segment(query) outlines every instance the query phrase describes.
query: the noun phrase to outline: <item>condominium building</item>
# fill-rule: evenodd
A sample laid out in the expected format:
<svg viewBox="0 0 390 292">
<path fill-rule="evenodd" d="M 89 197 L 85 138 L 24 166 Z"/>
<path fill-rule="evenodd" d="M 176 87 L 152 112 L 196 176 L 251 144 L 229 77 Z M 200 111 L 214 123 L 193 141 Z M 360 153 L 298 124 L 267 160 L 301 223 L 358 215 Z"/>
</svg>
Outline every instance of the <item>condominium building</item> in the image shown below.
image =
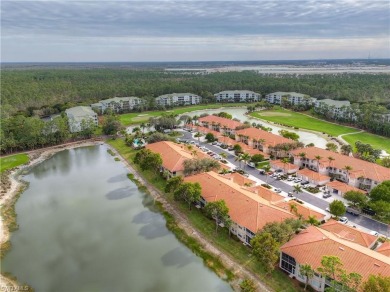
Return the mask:
<svg viewBox="0 0 390 292">
<path fill-rule="evenodd" d="M 316 100 L 314 103 L 314 110 L 319 113 L 322 114 L 326 115 L 328 113 L 331 117 L 335 118 L 340 117 L 344 117 L 344 115 L 348 114 L 350 106 L 351 105 L 349 101 L 343 101 L 328 99 L 324 99 L 322 100 Z"/>
<path fill-rule="evenodd" d="M 338 223 L 331 222 L 320 227 L 310 226 L 291 239 L 280 248 L 280 260 L 279 265 L 281 269 L 297 280 L 304 283 L 308 280 L 309 285 L 316 291 L 325 291 L 325 289 L 331 287 L 331 280 L 340 281 L 340 278 L 333 279 L 321 274 L 318 270 L 321 266 L 321 260 L 324 255 L 330 255 L 338 257 L 343 265 L 343 268 L 347 274 L 352 273 L 359 273 L 362 277 L 362 282 L 366 281 L 370 275 L 381 275 L 385 277 L 390 277 L 390 258 L 379 252 L 370 249 L 376 240 L 375 237 L 365 233 Z M 300 266 L 304 264 L 309 264 L 315 271 L 313 276 L 308 279 L 300 273 Z"/>
<path fill-rule="evenodd" d="M 83 130 L 83 125 L 88 126 L 92 124 L 96 126 L 98 125 L 98 120 L 97 115 L 90 107 L 82 106 L 79 106 L 71 108 L 65 110 L 66 116 L 67 114 L 69 127 L 71 133 L 79 132 Z"/>
<path fill-rule="evenodd" d="M 295 143 L 295 141 L 290 139 L 285 138 L 260 129 L 254 128 L 250 128 L 242 129 L 235 132 L 235 139 L 244 143 L 253 148 L 258 149 L 263 152 L 267 154 L 274 154 L 278 157 L 286 156 L 288 154 L 281 150 L 279 151 L 273 151 L 272 147 L 285 143 Z"/>
<path fill-rule="evenodd" d="M 166 172 L 168 177 L 180 176 L 180 175 L 184 176 L 184 161 L 187 160 L 197 158 L 211 158 L 207 154 L 201 151 L 196 148 L 189 150 L 186 146 L 182 144 L 178 144 L 170 141 L 163 141 L 159 142 L 146 145 L 145 148 L 155 153 L 161 154 L 162 162 L 162 166 L 161 171 Z M 228 168 L 226 165 L 220 164 L 222 168 Z"/>
<path fill-rule="evenodd" d="M 290 156 L 294 158 L 294 163 L 300 167 L 305 167 L 321 174 L 329 176 L 346 183 L 354 187 L 369 191 L 382 182 L 386 180 L 390 180 L 390 169 L 377 164 L 366 161 L 349 156 L 344 155 L 327 150 L 315 147 L 307 147 L 290 151 Z"/>
<path fill-rule="evenodd" d="M 202 197 L 200 203 L 202 207 L 207 203 L 219 200 L 224 200 L 229 210 L 229 215 L 233 223 L 230 227 L 230 231 L 240 239 L 245 244 L 250 245 L 250 241 L 255 235 L 259 231 L 269 222 L 281 222 L 288 218 L 296 218 L 296 216 L 290 212 L 290 206 L 285 202 L 283 197 L 276 194 L 272 195 L 272 191 L 260 186 L 246 188 L 235 183 L 229 176 L 222 175 L 212 172 L 203 173 L 183 178 L 187 182 L 197 182 L 201 185 L 202 193 Z M 313 211 L 314 216 L 320 219 L 324 217 L 323 214 Z"/>
<path fill-rule="evenodd" d="M 155 98 L 157 104 L 161 106 L 182 105 L 193 105 L 198 104 L 202 101 L 202 97 L 192 93 L 173 93 L 171 94 L 167 94 L 159 96 Z"/>
<path fill-rule="evenodd" d="M 91 104 L 91 108 L 96 110 L 96 111 L 100 113 L 104 113 L 107 109 L 110 109 L 115 112 L 125 112 L 129 111 L 133 109 L 137 106 L 145 102 L 144 101 L 144 100 L 140 98 L 136 97 L 115 97 L 108 99 L 102 100 L 97 103 Z"/>
<path fill-rule="evenodd" d="M 293 92 L 273 92 L 275 93 L 270 93 L 265 96 L 266 101 L 273 104 L 281 104 L 283 100 L 284 99 L 290 103 L 294 105 L 305 104 L 305 105 L 309 105 L 313 104 L 316 100 L 316 99 L 304 94 Z"/>
<path fill-rule="evenodd" d="M 259 101 L 261 97 L 261 94 L 252 91 L 244 90 L 230 90 L 228 91 L 222 91 L 218 93 L 214 94 L 215 97 L 218 102 L 244 102 L 255 101 Z"/>
<path fill-rule="evenodd" d="M 242 123 L 237 121 L 225 118 L 219 117 L 214 115 L 210 115 L 198 119 L 199 124 L 205 127 L 223 134 L 234 134 L 236 130 L 236 128 L 243 125 Z"/>
</svg>

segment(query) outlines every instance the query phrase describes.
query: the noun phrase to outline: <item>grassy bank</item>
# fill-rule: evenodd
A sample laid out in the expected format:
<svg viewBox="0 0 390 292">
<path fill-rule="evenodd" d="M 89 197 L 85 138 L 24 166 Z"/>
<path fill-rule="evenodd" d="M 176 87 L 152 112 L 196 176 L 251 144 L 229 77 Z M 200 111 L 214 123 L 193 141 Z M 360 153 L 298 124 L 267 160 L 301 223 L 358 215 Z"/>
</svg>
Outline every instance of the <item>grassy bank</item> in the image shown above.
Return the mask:
<svg viewBox="0 0 390 292">
<path fill-rule="evenodd" d="M 252 254 L 251 249 L 245 246 L 239 241 L 230 237 L 226 228 L 220 230 L 216 236 L 214 231 L 215 223 L 203 215 L 202 211 L 195 208 L 190 212 L 187 205 L 180 202 L 174 201 L 172 195 L 165 195 L 168 202 L 181 211 L 188 219 L 191 224 L 200 234 L 224 253 L 232 257 L 235 261 L 255 274 L 265 283 L 274 290 L 279 291 L 298 291 L 300 290 L 288 276 L 278 269 L 274 270 L 270 276 L 266 275 L 267 270 Z M 125 158 L 132 164 L 135 168 L 148 182 L 152 184 L 163 193 L 166 181 L 151 171 L 141 171 L 137 166 L 132 163 L 132 159 L 135 155 L 136 151 L 125 145 L 122 139 L 107 141 L 112 146 Z M 168 228 L 181 240 L 176 231 L 174 227 L 176 223 L 170 226 L 171 214 L 164 212 L 163 213 L 166 218 Z M 192 249 L 192 238 L 188 242 L 182 241 Z M 206 265 L 213 267 L 215 263 L 205 260 Z M 193 250 L 195 254 L 200 255 L 203 259 L 203 255 Z M 180 236 L 184 236 L 180 231 Z"/>
<path fill-rule="evenodd" d="M 343 136 L 343 139 L 353 146 L 354 146 L 356 141 L 360 141 L 363 143 L 370 144 L 374 147 L 373 148 L 385 150 L 388 153 L 390 153 L 390 138 L 388 138 L 365 132 L 361 132 L 363 133 L 359 133 Z"/>
<path fill-rule="evenodd" d="M 316 131 L 327 134 L 333 136 L 337 136 L 343 134 L 357 132 L 358 130 L 348 127 L 330 123 L 325 121 L 314 118 L 306 115 L 291 111 L 283 109 L 275 109 L 273 110 L 263 111 L 250 113 L 250 116 L 263 119 L 269 121 L 278 123 L 293 127 L 296 127 Z"/>
<path fill-rule="evenodd" d="M 215 109 L 223 107 L 228 107 L 247 106 L 253 104 L 239 103 L 220 103 L 218 104 L 213 104 L 201 105 L 182 107 L 174 108 L 170 110 L 164 111 L 149 111 L 138 113 L 129 113 L 120 115 L 120 121 L 122 125 L 126 126 L 143 123 L 148 121 L 150 117 L 156 117 L 160 116 L 165 113 L 181 114 L 194 111 L 208 109 Z"/>
<path fill-rule="evenodd" d="M 13 155 L 12 156 L 2 157 L 0 159 L 0 172 L 2 172 L 6 170 L 11 169 L 20 165 L 21 165 L 25 164 L 29 162 L 29 158 L 27 154 L 23 153 L 19 154 Z"/>
</svg>

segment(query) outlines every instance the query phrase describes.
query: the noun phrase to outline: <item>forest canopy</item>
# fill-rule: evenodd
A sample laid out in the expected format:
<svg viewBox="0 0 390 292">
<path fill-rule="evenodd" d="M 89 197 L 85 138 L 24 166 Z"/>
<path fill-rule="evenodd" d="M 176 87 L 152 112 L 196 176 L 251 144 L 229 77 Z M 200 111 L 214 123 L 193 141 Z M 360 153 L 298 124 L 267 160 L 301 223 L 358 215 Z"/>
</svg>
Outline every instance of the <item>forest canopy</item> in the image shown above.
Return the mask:
<svg viewBox="0 0 390 292">
<path fill-rule="evenodd" d="M 295 91 L 319 98 L 328 98 L 358 102 L 377 102 L 389 107 L 390 85 L 390 75 L 386 74 L 290 75 L 277 75 L 273 74 L 261 75 L 253 71 L 199 74 L 184 72 L 168 72 L 160 70 L 130 70 L 106 68 L 99 69 L 37 69 L 15 70 L 2 70 L 2 84 L 1 88 L 2 104 L 1 114 L 6 116 L 14 114 L 19 111 L 27 112 L 44 107 L 57 108 L 59 112 L 64 104 L 68 104 L 68 107 L 81 104 L 87 104 L 116 96 L 156 97 L 163 94 L 177 92 L 191 92 L 202 96 L 206 102 L 213 102 L 213 94 L 223 90 L 244 89 L 255 91 L 263 95 L 277 91 Z"/>
</svg>

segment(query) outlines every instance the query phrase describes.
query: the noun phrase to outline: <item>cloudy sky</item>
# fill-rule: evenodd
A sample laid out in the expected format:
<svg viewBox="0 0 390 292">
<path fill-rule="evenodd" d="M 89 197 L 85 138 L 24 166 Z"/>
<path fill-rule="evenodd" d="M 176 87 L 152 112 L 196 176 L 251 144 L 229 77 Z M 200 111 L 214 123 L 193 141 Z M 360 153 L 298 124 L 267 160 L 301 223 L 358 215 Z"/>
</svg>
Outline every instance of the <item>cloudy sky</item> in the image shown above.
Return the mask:
<svg viewBox="0 0 390 292">
<path fill-rule="evenodd" d="M 339 58 L 377 58 L 390 58 L 390 1 L 364 0 L 305 0 L 209 1 L 186 0 L 178 1 L 133 1 L 129 0 L 115 1 L 11 1 L 3 0 L 1 4 L 1 62 L 34 62 L 153 61 L 272 60 Z"/>
</svg>

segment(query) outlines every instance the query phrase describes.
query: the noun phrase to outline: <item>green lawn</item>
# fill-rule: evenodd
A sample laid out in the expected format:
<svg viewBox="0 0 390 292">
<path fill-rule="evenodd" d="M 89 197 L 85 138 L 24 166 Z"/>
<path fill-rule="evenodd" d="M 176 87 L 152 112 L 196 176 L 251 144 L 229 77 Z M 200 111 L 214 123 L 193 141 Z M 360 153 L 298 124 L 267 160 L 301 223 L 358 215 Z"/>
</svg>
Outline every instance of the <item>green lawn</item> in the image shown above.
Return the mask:
<svg viewBox="0 0 390 292">
<path fill-rule="evenodd" d="M 370 144 L 376 149 L 380 149 L 384 150 L 388 153 L 390 153 L 390 138 L 388 138 L 380 136 L 365 132 L 354 134 L 343 136 L 343 139 L 353 146 L 354 146 L 356 141 L 360 141 L 363 143 Z"/>
<path fill-rule="evenodd" d="M 0 172 L 13 168 L 17 166 L 25 164 L 29 162 L 29 158 L 27 154 L 21 153 L 23 154 L 18 154 L 10 156 L 0 158 Z"/>
<path fill-rule="evenodd" d="M 206 109 L 214 109 L 224 107 L 248 106 L 253 104 L 239 103 L 226 103 L 222 104 L 221 103 L 217 104 L 213 104 L 201 105 L 182 107 L 174 108 L 170 110 L 164 111 L 149 111 L 138 113 L 129 113 L 120 115 L 120 121 L 122 125 L 126 126 L 143 123 L 148 121 L 150 117 L 156 117 L 160 116 L 165 113 L 181 114 L 194 111 Z"/>
<path fill-rule="evenodd" d="M 275 269 L 270 276 L 266 276 L 266 270 L 262 264 L 253 257 L 250 249 L 237 240 L 230 238 L 226 229 L 220 229 L 218 235 L 214 234 L 215 223 L 204 216 L 201 210 L 194 208 L 189 212 L 188 205 L 173 200 L 172 195 L 167 195 L 167 200 L 173 205 L 186 215 L 191 224 L 206 238 L 225 253 L 232 257 L 238 262 L 257 275 L 258 275 L 261 280 L 276 291 L 300 291 L 301 289 L 285 274 L 280 269 Z M 106 141 L 112 146 L 117 149 L 121 155 L 131 162 L 136 152 L 136 151 L 125 145 L 124 141 L 120 139 Z M 151 171 L 141 171 L 137 166 L 132 163 L 132 164 L 143 177 L 158 188 L 161 192 L 164 189 L 166 181 Z"/>
<path fill-rule="evenodd" d="M 334 124 L 298 113 L 283 109 L 278 109 L 266 111 L 254 112 L 250 114 L 253 117 L 260 118 L 265 120 L 270 121 L 289 126 L 312 130 L 328 134 L 332 136 L 336 136 L 347 133 L 357 132 L 359 130 L 352 128 L 348 127 Z"/>
</svg>

